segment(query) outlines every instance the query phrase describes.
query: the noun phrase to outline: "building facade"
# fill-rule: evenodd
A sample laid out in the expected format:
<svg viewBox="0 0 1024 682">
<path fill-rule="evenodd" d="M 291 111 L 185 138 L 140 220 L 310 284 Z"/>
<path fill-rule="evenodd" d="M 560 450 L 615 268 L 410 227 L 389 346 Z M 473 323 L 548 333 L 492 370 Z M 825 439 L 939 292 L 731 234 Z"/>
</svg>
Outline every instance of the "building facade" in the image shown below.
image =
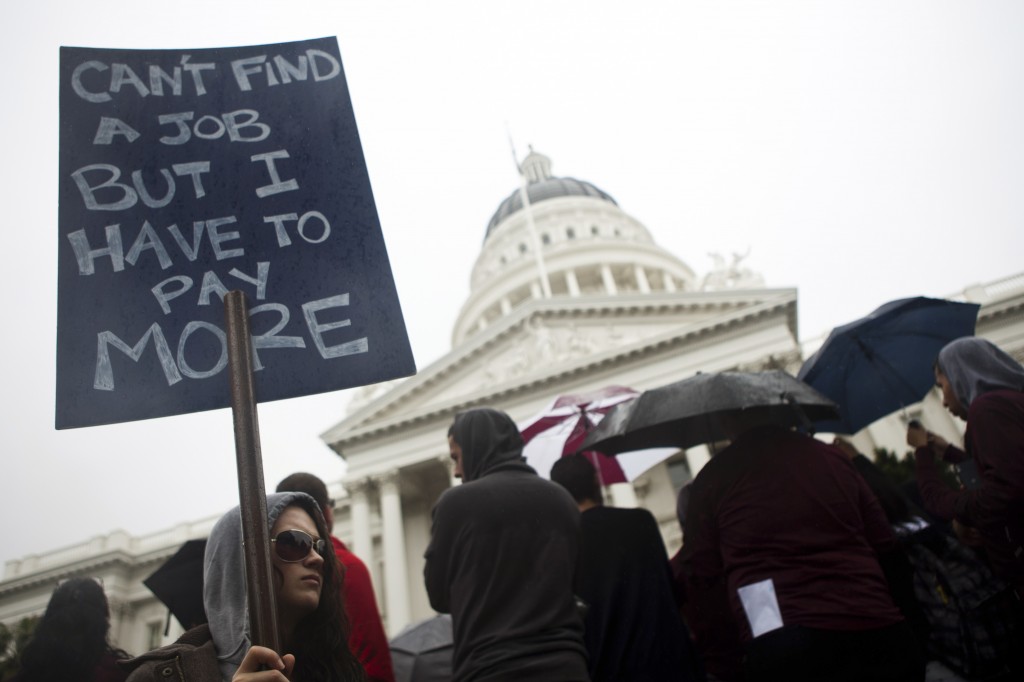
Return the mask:
<svg viewBox="0 0 1024 682">
<path fill-rule="evenodd" d="M 523 185 L 502 201 L 486 228 L 483 246 L 472 271 L 470 294 L 454 324 L 451 351 L 412 377 L 357 390 L 346 415 L 321 438 L 348 463 L 344 479 L 328 483 L 335 505 L 335 531 L 369 566 L 389 634 L 432 614 L 422 582 L 423 553 L 429 540 L 431 508 L 440 494 L 454 483 L 445 433 L 456 412 L 475 406 L 497 406 L 522 424 L 558 396 L 622 384 L 641 391 L 702 372 L 782 368 L 793 373 L 823 339 L 800 343 L 797 334 L 797 290 L 769 288 L 734 255 L 730 264 L 718 257 L 715 268 L 703 277 L 655 243 L 646 227 L 621 209 L 610 194 L 583 180 L 553 176 L 549 159 L 532 151 L 523 162 Z M 84 574 L 102 579 L 112 607 L 112 640 L 134 654 L 173 640 L 182 630 L 173 620 L 165 634 L 167 611 L 141 583 L 186 540 L 206 536 L 216 519 L 211 517 L 140 538 L 116 532 L 61 551 L 7 562 L 0 585 L 0 622 L 10 624 L 41 612 L 58 580 Z M 609 487 L 611 504 L 646 507 L 656 516 L 670 552 L 678 548 L 682 537 L 675 518 L 675 493 L 708 459 L 703 446 L 676 454 L 631 482 Z M 982 303 L 977 331 L 1024 361 L 1024 273 L 990 284 L 971 287 L 950 298 Z M 863 453 L 880 447 L 904 453 L 905 422 L 915 417 L 954 441 L 962 434 L 962 423 L 952 421 L 934 391 L 921 403 L 873 424 L 852 438 Z"/>
</svg>

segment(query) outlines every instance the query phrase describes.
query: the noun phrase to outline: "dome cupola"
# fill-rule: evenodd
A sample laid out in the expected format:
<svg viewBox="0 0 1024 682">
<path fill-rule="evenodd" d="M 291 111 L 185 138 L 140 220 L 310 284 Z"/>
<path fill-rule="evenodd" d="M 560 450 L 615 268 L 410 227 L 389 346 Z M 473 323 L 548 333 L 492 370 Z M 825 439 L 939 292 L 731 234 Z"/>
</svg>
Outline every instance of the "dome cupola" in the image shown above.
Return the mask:
<svg viewBox="0 0 1024 682">
<path fill-rule="evenodd" d="M 521 164 L 520 171 L 527 183 L 526 188 L 529 204 L 534 205 L 546 200 L 564 197 L 591 197 L 617 205 L 615 201 L 610 195 L 588 182 L 569 177 L 558 178 L 551 175 L 551 162 L 549 158 L 532 150 L 532 148 Z M 485 240 L 489 237 L 494 229 L 506 219 L 523 208 L 522 193 L 518 188 L 502 201 L 487 225 Z"/>
<path fill-rule="evenodd" d="M 533 299 L 578 298 L 695 290 L 698 286 L 693 271 L 676 257 L 655 244 L 648 230 L 637 220 L 623 211 L 610 195 L 589 182 L 569 177 L 553 177 L 550 158 L 531 150 L 519 166 L 522 186 L 505 197 L 488 223 L 483 246 L 472 271 L 470 295 L 461 310 L 453 331 L 454 347 L 505 318 Z"/>
</svg>

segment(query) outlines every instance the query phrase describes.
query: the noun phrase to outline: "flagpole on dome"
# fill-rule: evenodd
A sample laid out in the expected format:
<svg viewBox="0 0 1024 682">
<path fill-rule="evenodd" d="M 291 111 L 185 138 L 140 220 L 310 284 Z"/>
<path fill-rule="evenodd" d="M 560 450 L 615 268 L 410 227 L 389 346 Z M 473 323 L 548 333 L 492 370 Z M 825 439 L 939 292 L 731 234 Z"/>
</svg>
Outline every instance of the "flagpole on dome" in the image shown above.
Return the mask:
<svg viewBox="0 0 1024 682">
<path fill-rule="evenodd" d="M 550 176 L 549 160 L 541 155 L 534 152 L 531 145 L 529 154 L 525 157 L 523 165 L 519 162 L 510 133 L 509 140 L 512 151 L 513 159 L 520 177 L 520 196 L 528 226 L 542 289 L 543 298 L 548 299 L 552 297 L 552 292 L 548 275 L 542 252 L 542 246 L 533 217 L 528 194 L 528 185 L 530 181 L 537 182 Z"/>
</svg>

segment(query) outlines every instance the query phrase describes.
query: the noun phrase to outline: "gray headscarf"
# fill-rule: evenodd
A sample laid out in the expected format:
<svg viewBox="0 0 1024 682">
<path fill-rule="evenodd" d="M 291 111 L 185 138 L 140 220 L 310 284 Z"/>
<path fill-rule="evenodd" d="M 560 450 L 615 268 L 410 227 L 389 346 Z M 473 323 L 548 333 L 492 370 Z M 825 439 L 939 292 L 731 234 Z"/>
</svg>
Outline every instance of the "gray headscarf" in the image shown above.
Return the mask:
<svg viewBox="0 0 1024 682">
<path fill-rule="evenodd" d="M 1024 367 L 1010 356 L 988 340 L 977 337 L 964 337 L 948 343 L 939 353 L 937 362 L 939 370 L 947 377 L 957 399 L 966 411 L 974 400 L 985 392 L 1002 389 L 1024 391 Z"/>
<path fill-rule="evenodd" d="M 224 515 L 214 526 L 208 540 L 204 557 L 204 604 L 216 650 L 221 674 L 225 682 L 230 681 L 250 646 L 250 640 L 245 569 L 240 510 L 236 507 Z M 298 506 L 308 511 L 322 533 L 326 526 L 316 501 L 306 493 L 290 492 L 267 494 L 268 530 L 272 528 L 277 519 L 287 506 Z"/>
</svg>

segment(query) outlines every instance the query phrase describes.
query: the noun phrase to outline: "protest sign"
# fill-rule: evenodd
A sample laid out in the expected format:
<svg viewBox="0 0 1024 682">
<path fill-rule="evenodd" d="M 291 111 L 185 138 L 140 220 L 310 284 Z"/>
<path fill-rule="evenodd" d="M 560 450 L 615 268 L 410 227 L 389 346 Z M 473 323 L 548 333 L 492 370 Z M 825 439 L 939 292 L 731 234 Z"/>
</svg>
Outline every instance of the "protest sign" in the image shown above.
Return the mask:
<svg viewBox="0 0 1024 682">
<path fill-rule="evenodd" d="M 249 299 L 257 399 L 264 402 L 379 382 L 412 374 L 415 369 L 335 38 L 270 45 L 190 50 L 127 50 L 61 47 L 57 385 L 56 427 L 69 428 L 166 416 L 229 406 L 223 299 L 229 290 L 242 290 Z"/>
</svg>

